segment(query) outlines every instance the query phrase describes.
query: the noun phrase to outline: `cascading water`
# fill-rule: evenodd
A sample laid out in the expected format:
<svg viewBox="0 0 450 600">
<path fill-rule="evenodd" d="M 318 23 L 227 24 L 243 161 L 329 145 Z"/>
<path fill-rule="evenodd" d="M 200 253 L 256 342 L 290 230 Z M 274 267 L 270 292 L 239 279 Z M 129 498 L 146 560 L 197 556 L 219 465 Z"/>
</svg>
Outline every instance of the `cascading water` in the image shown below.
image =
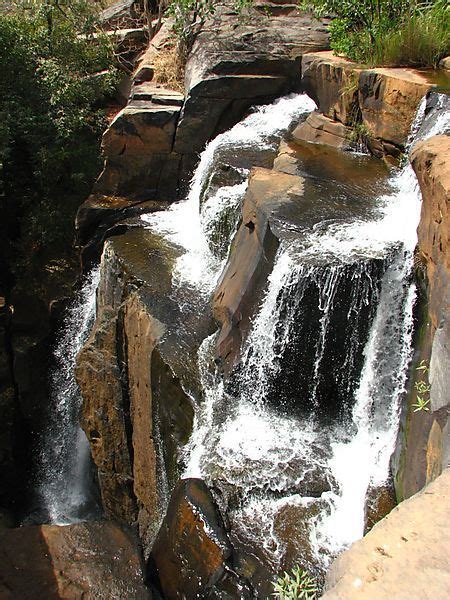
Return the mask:
<svg viewBox="0 0 450 600">
<path fill-rule="evenodd" d="M 223 381 L 213 360 L 217 334 L 207 337 L 199 348 L 198 363 L 203 399 L 197 400 L 194 430 L 186 449 L 184 477 L 201 477 L 210 485 L 229 522 L 231 539 L 237 551 L 253 555 L 273 574 L 297 562 L 320 576 L 335 555 L 364 533 L 367 491 L 384 486 L 389 478 L 389 461 L 394 448 L 410 356 L 415 288 L 412 278 L 413 258 L 420 207 L 420 192 L 410 164 L 391 176 L 387 193 L 365 189 L 365 165 L 361 156 L 354 156 L 355 168 L 363 172 L 362 183 L 325 181 L 320 158 L 311 172 L 300 169 L 310 201 L 326 208 L 313 224 L 305 225 L 305 211 L 300 209 L 300 224 L 286 228 L 264 296 L 241 352 L 241 362 L 228 383 Z M 189 197 L 168 211 L 145 217 L 143 221 L 183 249 L 175 270 L 175 279 L 209 295 L 221 271 L 238 221 L 238 210 L 247 186 L 249 170 L 259 150 L 270 151 L 291 122 L 315 107 L 306 96 L 295 96 L 261 108 L 209 144 L 194 176 Z M 423 139 L 448 128 L 448 113 L 443 110 L 429 123 L 422 103 L 410 139 Z"/>
<path fill-rule="evenodd" d="M 90 272 L 66 313 L 54 351 L 55 366 L 50 377 L 50 407 L 47 426 L 43 436 L 39 452 L 38 479 L 38 492 L 46 521 L 57 524 L 67 524 L 91 518 L 98 513 L 91 476 L 89 443 L 79 424 L 79 415 L 81 404 L 81 396 L 74 375 L 77 355 L 87 339 L 95 317 L 96 294 L 99 278 L 99 269 L 95 269 Z"/>
<path fill-rule="evenodd" d="M 210 294 L 222 270 L 228 247 L 238 221 L 239 205 L 245 193 L 250 166 L 254 166 L 255 150 L 259 155 L 274 153 L 281 136 L 293 123 L 297 123 L 301 118 L 315 108 L 314 102 L 307 95 L 296 95 L 282 98 L 273 104 L 259 107 L 252 113 L 228 131 L 219 135 L 209 143 L 201 156 L 200 161 L 193 178 L 188 196 L 185 200 L 176 204 L 168 211 L 142 216 L 143 221 L 156 231 L 165 234 L 169 240 L 182 247 L 184 252 L 177 263 L 174 275 L 183 282 L 193 285 L 206 294 Z M 209 195 L 205 193 L 218 166 L 224 163 L 231 170 L 235 181 L 233 185 L 220 186 L 215 193 Z M 226 241 L 225 248 L 223 244 L 224 236 Z"/>
</svg>

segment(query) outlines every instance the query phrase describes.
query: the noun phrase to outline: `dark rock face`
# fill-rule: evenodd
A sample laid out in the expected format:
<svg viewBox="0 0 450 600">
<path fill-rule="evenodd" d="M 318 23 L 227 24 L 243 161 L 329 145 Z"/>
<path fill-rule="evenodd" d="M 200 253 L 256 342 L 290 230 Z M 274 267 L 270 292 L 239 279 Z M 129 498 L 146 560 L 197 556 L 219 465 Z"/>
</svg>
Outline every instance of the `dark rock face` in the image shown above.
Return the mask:
<svg viewBox="0 0 450 600">
<path fill-rule="evenodd" d="M 136 256 L 133 250 L 133 232 L 109 241 L 105 249 L 97 300 L 98 306 L 97 318 L 90 337 L 79 356 L 76 375 L 83 397 L 82 425 L 90 442 L 94 461 L 97 467 L 103 504 L 107 515 L 129 525 L 138 523 L 141 540 L 146 551 L 151 547 L 166 508 L 167 495 L 180 477 L 180 450 L 187 441 L 192 428 L 193 408 L 176 372 L 176 359 L 162 339 L 171 336 L 161 318 L 165 318 L 164 313 L 155 312 L 153 304 L 170 293 L 170 267 L 170 252 L 162 258 L 163 264 L 158 274 L 147 267 L 149 259 L 146 251 L 162 253 L 160 249 L 151 245 L 156 241 L 141 228 Z M 158 258 L 152 267 L 157 268 Z"/>
<path fill-rule="evenodd" d="M 223 523 L 210 492 L 201 479 L 187 479 L 181 481 L 172 495 L 166 516 L 152 550 L 148 565 L 150 578 L 159 588 L 166 599 L 218 597 L 210 592 L 226 574 L 227 565 L 232 553 L 232 548 L 225 532 Z"/>
<path fill-rule="evenodd" d="M 15 442 L 15 425 L 17 409 L 17 399 L 13 376 L 12 359 L 10 344 L 10 331 L 11 317 L 10 310 L 3 297 L 0 297 L 0 425 L 0 478 L 2 482 L 0 497 L 0 506 L 9 505 L 11 500 L 10 493 L 12 489 L 16 491 L 17 485 L 18 471 L 14 456 Z"/>
<path fill-rule="evenodd" d="M 449 312 L 450 301 L 449 284 L 449 245 L 448 240 L 450 188 L 450 138 L 445 135 L 438 135 L 415 145 L 411 153 L 411 161 L 420 185 L 423 198 L 421 216 L 418 232 L 418 249 L 426 280 L 425 314 L 422 318 L 421 338 L 418 345 L 416 367 L 422 360 L 429 371 L 413 371 L 411 378 L 410 404 L 401 443 L 402 453 L 395 459 L 396 491 L 399 498 L 407 498 L 417 492 L 434 479 L 450 464 L 450 427 L 449 412 L 450 398 L 448 390 L 450 355 L 450 335 Z M 417 392 L 414 387 L 421 379 L 432 386 L 429 395 L 429 411 L 413 412 L 411 405 L 416 402 Z"/>
<path fill-rule="evenodd" d="M 0 552 L 0 596 L 5 600 L 33 600 L 42 598 L 48 600 L 79 600 L 83 598 L 110 599 L 119 600 L 125 598 L 140 600 L 151 600 L 151 592 L 143 585 L 141 562 L 135 539 L 116 525 L 109 522 L 92 522 L 61 527 L 45 525 L 2 530 L 2 544 Z"/>
</svg>

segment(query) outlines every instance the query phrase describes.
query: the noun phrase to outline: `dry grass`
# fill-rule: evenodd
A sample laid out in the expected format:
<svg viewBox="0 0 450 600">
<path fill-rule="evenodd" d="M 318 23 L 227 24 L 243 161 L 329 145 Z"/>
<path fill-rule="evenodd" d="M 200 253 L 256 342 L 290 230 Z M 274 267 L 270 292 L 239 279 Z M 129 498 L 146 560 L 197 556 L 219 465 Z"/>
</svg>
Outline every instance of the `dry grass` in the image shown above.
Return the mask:
<svg viewBox="0 0 450 600">
<path fill-rule="evenodd" d="M 168 87 L 169 88 L 184 93 L 184 61 L 180 58 L 178 50 L 175 44 L 174 45 L 165 47 L 164 49 L 157 53 L 153 62 L 154 68 L 154 74 L 153 81 Z"/>
</svg>

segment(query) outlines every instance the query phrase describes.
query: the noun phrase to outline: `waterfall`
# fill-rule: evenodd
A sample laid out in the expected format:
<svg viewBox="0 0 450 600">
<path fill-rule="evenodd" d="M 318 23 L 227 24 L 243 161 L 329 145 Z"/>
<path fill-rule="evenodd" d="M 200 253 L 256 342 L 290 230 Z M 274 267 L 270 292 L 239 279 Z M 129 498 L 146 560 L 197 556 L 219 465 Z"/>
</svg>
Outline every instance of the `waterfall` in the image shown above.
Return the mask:
<svg viewBox="0 0 450 600">
<path fill-rule="evenodd" d="M 202 477 L 212 486 L 229 519 L 232 540 L 237 548 L 249 548 L 274 574 L 300 558 L 303 566 L 320 576 L 335 555 L 363 535 L 367 490 L 384 486 L 390 477 L 389 464 L 397 435 L 401 401 L 404 394 L 411 351 L 416 290 L 413 280 L 413 253 L 417 241 L 416 230 L 420 214 L 420 191 L 410 163 L 390 175 L 388 192 L 380 194 L 364 218 L 324 220 L 298 241 L 293 236 L 282 240 L 264 296 L 242 351 L 242 358 L 231 387 L 224 385 L 212 362 L 216 333 L 205 340 L 198 353 L 205 400 L 197 406 L 194 431 L 186 451 L 185 477 Z M 432 136 L 449 126 L 448 111 L 441 110 L 446 100 L 438 97 L 439 114 L 427 122 L 424 99 L 418 112 L 409 143 Z M 206 175 L 198 172 L 194 178 L 197 197 Z"/>
<path fill-rule="evenodd" d="M 162 233 L 171 241 L 182 248 L 184 254 L 178 259 L 174 274 L 175 278 L 199 289 L 207 295 L 211 293 L 223 268 L 229 244 L 233 236 L 238 220 L 239 204 L 245 193 L 249 171 L 248 166 L 253 166 L 252 160 L 256 150 L 260 153 L 275 152 L 281 135 L 315 108 L 315 103 L 307 96 L 302 94 L 283 97 L 272 104 L 258 107 L 248 116 L 225 133 L 219 135 L 209 143 L 201 155 L 199 164 L 194 174 L 187 198 L 171 207 L 168 211 L 142 216 L 143 222 L 155 231 Z M 205 192 L 211 177 L 221 164 L 232 168 L 239 181 L 233 185 L 221 186 L 216 193 L 208 197 Z M 217 240 L 222 232 L 226 232 L 225 247 L 217 247 Z M 250 154 L 249 161 L 245 161 L 246 154 Z M 228 225 L 223 228 L 223 224 L 228 218 Z"/>
<path fill-rule="evenodd" d="M 50 407 L 47 424 L 39 451 L 38 480 L 38 492 L 43 509 L 49 522 L 57 524 L 67 524 L 90 518 L 98 512 L 93 497 L 90 467 L 90 450 L 89 443 L 79 424 L 79 414 L 81 406 L 81 395 L 74 376 L 77 355 L 86 341 L 95 318 L 96 294 L 99 278 L 99 269 L 95 268 L 87 275 L 80 289 L 66 312 L 53 353 L 55 365 L 50 376 Z"/>
</svg>

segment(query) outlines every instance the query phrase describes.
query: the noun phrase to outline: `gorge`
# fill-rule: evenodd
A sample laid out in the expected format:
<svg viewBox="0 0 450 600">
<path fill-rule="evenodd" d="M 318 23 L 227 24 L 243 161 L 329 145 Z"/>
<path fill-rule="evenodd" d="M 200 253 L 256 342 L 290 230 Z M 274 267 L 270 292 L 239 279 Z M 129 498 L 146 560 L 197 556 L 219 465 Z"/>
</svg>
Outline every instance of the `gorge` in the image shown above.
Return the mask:
<svg viewBox="0 0 450 600">
<path fill-rule="evenodd" d="M 60 535 L 106 561 L 110 555 L 132 566 L 107 588 L 80 588 L 92 598 L 269 598 L 278 575 L 298 564 L 312 575 L 325 599 L 353 598 L 352 549 L 332 561 L 359 539 L 369 540 L 410 501 L 426 502 L 417 492 L 430 482 L 445 499 L 448 458 L 448 235 L 450 100 L 441 83 L 449 77 L 404 69 L 367 69 L 327 52 L 327 19 L 313 20 L 285 2 L 274 2 L 274 18 L 257 13 L 253 21 L 235 23 L 236 15 L 226 7 L 208 18 L 197 37 L 186 65 L 185 95 L 145 79 L 171 23 L 165 22 L 136 69 L 128 102 L 115 116 L 103 137 L 104 169 L 77 216 L 76 225 L 84 272 L 84 282 L 68 308 L 58 334 L 50 380 L 49 420 L 38 441 L 36 501 L 24 523 L 37 523 L 52 557 Z M 79 598 L 81 592 L 67 593 L 66 567 L 61 568 L 55 597 Z M 445 597 L 445 564 L 430 586 L 434 598 Z M 384 575 L 369 569 L 373 584 L 362 598 L 368 598 Z M 12 542 L 29 528 L 10 529 Z M 428 410 L 414 410 L 422 393 Z M 431 519 L 425 505 L 418 518 Z"/>
</svg>

